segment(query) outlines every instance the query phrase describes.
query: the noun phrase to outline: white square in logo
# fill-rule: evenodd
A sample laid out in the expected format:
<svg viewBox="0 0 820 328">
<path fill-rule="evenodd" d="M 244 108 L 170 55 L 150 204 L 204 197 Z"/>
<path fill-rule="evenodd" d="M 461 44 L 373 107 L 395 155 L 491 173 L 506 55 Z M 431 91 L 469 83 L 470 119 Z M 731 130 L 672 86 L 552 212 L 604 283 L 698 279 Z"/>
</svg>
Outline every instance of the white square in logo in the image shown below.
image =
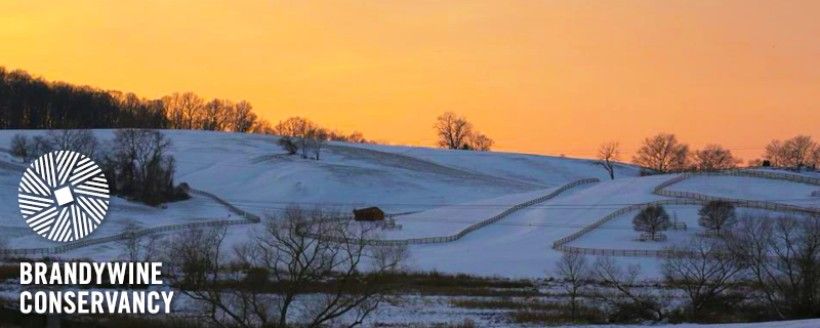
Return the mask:
<svg viewBox="0 0 820 328">
<path fill-rule="evenodd" d="M 55 190 L 55 196 L 58 206 L 62 206 L 73 202 L 74 200 L 73 195 L 69 187 L 67 186 Z"/>
</svg>

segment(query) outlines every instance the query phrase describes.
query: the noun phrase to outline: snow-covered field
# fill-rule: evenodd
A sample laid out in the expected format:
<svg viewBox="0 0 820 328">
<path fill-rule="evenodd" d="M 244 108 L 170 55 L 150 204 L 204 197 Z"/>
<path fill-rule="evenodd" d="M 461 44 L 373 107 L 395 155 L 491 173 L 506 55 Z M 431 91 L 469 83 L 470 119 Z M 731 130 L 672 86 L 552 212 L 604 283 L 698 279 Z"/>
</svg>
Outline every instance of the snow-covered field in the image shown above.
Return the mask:
<svg viewBox="0 0 820 328">
<path fill-rule="evenodd" d="M 561 253 L 551 248 L 553 242 L 580 229 L 612 211 L 632 203 L 661 199 L 661 197 L 650 194 L 655 185 L 669 178 L 667 175 L 641 178 L 628 178 L 605 181 L 589 187 L 570 191 L 551 200 L 515 214 L 497 224 L 489 226 L 452 243 L 432 245 L 420 245 L 412 248 L 413 264 L 426 270 L 436 270 L 446 272 L 462 272 L 493 276 L 522 277 L 541 277 L 552 274 L 554 263 L 560 258 Z M 654 259 L 643 259 L 652 264 Z"/>
<path fill-rule="evenodd" d="M 811 193 L 820 187 L 811 185 L 780 180 L 737 176 L 694 176 L 668 187 L 669 190 L 679 191 L 696 192 L 712 196 L 750 200 L 760 200 L 808 207 L 817 206 L 820 201 L 817 197 L 812 197 Z"/>
<path fill-rule="evenodd" d="M 448 206 L 458 209 L 476 209 L 475 205 L 463 206 L 470 202 L 490 202 L 475 213 L 457 213 L 458 217 L 479 220 L 491 212 L 504 210 L 509 203 L 528 197 L 536 197 L 566 183 L 585 177 L 606 178 L 606 172 L 591 161 L 531 155 L 453 151 L 430 148 L 397 147 L 330 142 L 323 151 L 321 160 L 317 161 L 284 155 L 273 136 L 187 131 L 163 131 L 173 142 L 172 150 L 177 162 L 176 182 L 187 182 L 195 188 L 213 193 L 241 208 L 259 214 L 274 213 L 290 205 L 330 207 L 346 214 L 355 207 L 378 206 L 390 213 L 414 212 Z M 191 200 L 172 204 L 166 209 L 151 208 L 115 198 L 106 224 L 88 238 L 102 237 L 120 232 L 125 223 L 132 220 L 144 227 L 206 219 L 225 219 L 229 214 L 224 208 L 208 200 L 195 197 Z M 0 225 L 6 238 L 17 248 L 50 246 L 54 243 L 29 233 L 19 216 L 16 201 L 16 191 L 21 172 L 10 165 L 2 165 L 0 171 L 0 195 Z M 71 251 L 65 256 L 111 256 L 111 245 L 98 245 L 86 250 Z M 22 131 L 0 130 L 0 148 L 7 148 L 14 134 L 43 135 L 45 131 Z M 422 233 L 446 232 L 439 221 L 432 221 L 429 229 L 421 229 Z M 113 131 L 102 130 L 94 132 L 103 143 L 113 138 Z M 619 166 L 618 174 L 636 176 L 637 169 L 630 166 Z M 18 160 L 3 152 L 0 163 L 20 164 Z M 447 210 L 438 213 L 419 214 L 427 218 L 440 218 Z M 416 226 L 408 225 L 402 234 L 420 230 Z M 240 235 L 247 234 L 246 227 L 233 227 Z M 458 222 L 453 230 L 461 229 L 466 223 Z M 452 211 L 447 217 L 454 218 Z"/>
<path fill-rule="evenodd" d="M 480 309 L 468 309 L 456 307 L 451 304 L 453 297 L 411 297 L 405 299 L 402 303 L 397 305 L 387 304 L 381 307 L 374 316 L 367 320 L 367 325 L 382 327 L 428 327 L 424 325 L 435 327 L 457 327 L 467 321 L 473 322 L 475 327 L 516 328 L 526 328 L 541 327 L 536 324 L 517 324 L 509 321 L 510 310 Z M 689 323 L 677 324 L 625 325 L 621 324 L 607 325 L 550 325 L 550 327 L 597 328 L 644 328 L 648 327 L 659 328 L 813 328 L 820 327 L 820 319 L 800 320 L 750 323 L 718 324 L 697 324 Z"/>
<path fill-rule="evenodd" d="M 326 146 L 319 161 L 284 155 L 273 136 L 185 131 L 164 131 L 174 144 L 172 150 L 177 162 L 176 181 L 217 195 L 235 206 L 259 215 L 274 214 L 290 205 L 329 207 L 343 213 L 362 206 L 379 206 L 388 213 L 398 214 L 394 219 L 399 228 L 383 231 L 380 238 L 399 239 L 448 236 L 502 212 L 515 205 L 552 193 L 563 185 L 583 178 L 597 178 L 601 181 L 571 188 L 546 201 L 522 209 L 500 221 L 475 231 L 456 241 L 447 243 L 411 245 L 408 269 L 518 278 L 541 278 L 555 275 L 554 265 L 562 254 L 551 247 L 554 242 L 578 231 L 620 208 L 669 198 L 653 194 L 655 187 L 676 175 L 639 176 L 637 168 L 626 165 L 618 166 L 615 180 L 611 180 L 602 168 L 588 160 L 518 154 L 453 151 L 429 148 L 352 144 L 332 142 Z M 727 176 L 695 176 L 670 186 L 669 190 L 694 192 L 712 196 L 768 201 L 805 207 L 820 207 L 820 197 L 810 196 L 819 186 L 769 179 Z M 150 227 L 192 222 L 236 218 L 223 206 L 208 198 L 195 196 L 188 200 L 153 208 L 114 197 L 107 220 L 88 239 L 118 234 L 129 223 Z M 689 228 L 667 232 L 669 239 L 664 242 L 639 242 L 631 224 L 633 212 L 619 216 L 571 243 L 575 247 L 622 249 L 659 249 L 687 242 L 690 237 L 703 231 L 697 224 L 697 205 L 669 205 L 666 211 Z M 498 319 L 499 313 L 453 307 L 447 298 L 438 299 L 427 297 L 397 306 L 387 305 L 372 320 L 386 324 L 444 323 L 460 324 L 464 318 L 480 318 L 479 327 L 511 327 L 509 321 Z M 17 205 L 17 186 L 21 178 L 20 162 L 3 151 L 0 155 L 0 235 L 14 248 L 46 247 L 57 245 L 32 233 L 20 217 Z M 73 250 L 56 256 L 110 260 L 122 253 L 119 245 L 109 243 Z M 820 327 L 820 320 L 769 323 L 720 325 L 669 325 L 673 327 L 774 327 L 789 328 Z M 657 278 L 659 271 L 659 258 L 618 258 L 621 264 L 641 264 L 646 279 Z M 239 243 L 261 229 L 257 223 L 229 227 L 228 243 Z M 13 134 L 37 135 L 43 131 L 0 131 L 0 149 L 6 149 Z M 113 131 L 95 131 L 98 138 L 104 141 L 112 139 Z M 806 176 L 817 177 L 817 173 L 800 173 Z"/>
<path fill-rule="evenodd" d="M 601 182 L 572 188 L 547 201 L 523 209 L 496 223 L 478 230 L 455 242 L 410 246 L 410 267 L 414 269 L 513 277 L 542 277 L 549 274 L 561 253 L 551 248 L 553 242 L 573 233 L 622 207 L 665 199 L 652 193 L 654 188 L 675 175 L 637 177 L 637 167 L 618 165 L 615 180 L 610 180 L 603 169 L 589 160 L 507 153 L 456 151 L 429 148 L 355 144 L 329 142 L 318 161 L 284 155 L 273 136 L 193 131 L 163 131 L 173 142 L 172 150 L 177 162 L 176 182 L 187 182 L 194 188 L 210 192 L 245 210 L 262 215 L 276 212 L 290 205 L 329 207 L 346 214 L 355 207 L 378 206 L 390 213 L 406 213 L 395 218 L 400 229 L 383 231 L 383 238 L 396 239 L 447 236 L 501 212 L 516 204 L 548 194 L 564 184 L 583 178 L 599 178 Z M 810 207 L 820 207 L 820 198 L 809 196 L 818 186 L 760 178 L 719 176 L 696 176 L 670 186 L 670 190 L 692 191 L 709 195 L 755 200 L 768 200 Z M 230 214 L 224 207 L 206 198 L 195 197 L 190 200 L 171 204 L 164 208 L 153 208 L 114 198 L 108 220 L 88 238 L 97 238 L 119 233 L 128 221 L 144 227 L 228 218 Z M 573 242 L 576 247 L 659 249 L 685 240 L 698 231 L 694 206 L 669 209 L 688 225 L 688 231 L 669 231 L 670 240 L 662 243 L 635 241 L 628 213 Z M 21 173 L 13 164 L 20 161 L 0 152 L 0 232 L 16 248 L 49 246 L 54 244 L 29 232 L 17 213 L 16 192 Z M 110 258 L 118 252 L 117 245 L 104 244 L 67 252 L 61 256 Z M 229 228 L 229 240 L 240 241 L 260 228 L 256 225 L 239 225 Z M 641 263 L 649 277 L 657 273 L 657 258 L 623 258 L 623 262 Z M 45 133 L 41 131 L 7 131 L 0 131 L 0 148 L 8 147 L 11 137 L 18 133 L 33 135 Z M 112 130 L 95 131 L 104 144 L 114 136 Z"/>
<path fill-rule="evenodd" d="M 639 234 L 634 231 L 632 221 L 637 212 L 632 212 L 616 217 L 570 244 L 575 247 L 592 248 L 624 249 L 631 250 L 639 249 L 658 250 L 674 245 L 684 245 L 697 235 L 705 233 L 705 229 L 698 224 L 698 212 L 701 206 L 691 205 L 664 205 L 665 209 L 674 222 L 685 224 L 685 229 L 670 229 L 664 232 L 667 238 L 666 242 L 638 241 Z M 741 216 L 746 214 L 776 216 L 777 212 L 755 209 L 737 208 L 737 215 Z"/>
</svg>

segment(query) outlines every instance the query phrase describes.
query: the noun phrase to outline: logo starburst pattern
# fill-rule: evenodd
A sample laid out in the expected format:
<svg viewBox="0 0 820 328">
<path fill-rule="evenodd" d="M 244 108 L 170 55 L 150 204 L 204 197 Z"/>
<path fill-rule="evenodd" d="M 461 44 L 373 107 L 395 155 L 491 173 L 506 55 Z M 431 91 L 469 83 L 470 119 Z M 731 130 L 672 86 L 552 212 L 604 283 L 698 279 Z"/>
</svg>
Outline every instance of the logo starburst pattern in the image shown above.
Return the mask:
<svg viewBox="0 0 820 328">
<path fill-rule="evenodd" d="M 68 242 L 78 240 L 93 232 L 102 222 L 106 215 L 109 207 L 109 186 L 105 176 L 99 166 L 85 155 L 71 151 L 54 151 L 41 156 L 31 163 L 24 173 L 18 189 L 18 203 L 23 218 L 31 229 L 41 236 L 50 240 L 61 242 Z"/>
</svg>

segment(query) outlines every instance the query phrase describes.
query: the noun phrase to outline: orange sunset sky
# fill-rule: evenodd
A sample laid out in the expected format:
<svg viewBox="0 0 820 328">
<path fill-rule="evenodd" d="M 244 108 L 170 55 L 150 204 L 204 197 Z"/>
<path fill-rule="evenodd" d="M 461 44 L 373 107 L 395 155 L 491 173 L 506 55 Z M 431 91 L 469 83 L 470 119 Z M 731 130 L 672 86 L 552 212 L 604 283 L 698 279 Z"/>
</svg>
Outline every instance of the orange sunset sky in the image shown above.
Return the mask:
<svg viewBox="0 0 820 328">
<path fill-rule="evenodd" d="M 0 64 L 10 69 L 23 69 L 44 78 L 125 91 L 152 98 L 178 91 L 193 91 L 203 96 L 251 101 L 259 114 L 272 122 L 294 115 L 305 116 L 326 126 L 348 132 L 358 129 L 369 138 L 396 144 L 434 145 L 432 124 L 442 111 L 454 111 L 471 119 L 478 129 L 496 140 L 496 150 L 589 157 L 602 141 L 620 140 L 628 159 L 643 137 L 662 131 L 671 132 L 695 148 L 710 142 L 721 143 L 746 160 L 759 155 L 768 140 L 804 134 L 820 137 L 820 1 L 603 1 L 268 1 L 141 0 L 137 1 L 61 1 L 5 0 L 0 3 Z"/>
</svg>

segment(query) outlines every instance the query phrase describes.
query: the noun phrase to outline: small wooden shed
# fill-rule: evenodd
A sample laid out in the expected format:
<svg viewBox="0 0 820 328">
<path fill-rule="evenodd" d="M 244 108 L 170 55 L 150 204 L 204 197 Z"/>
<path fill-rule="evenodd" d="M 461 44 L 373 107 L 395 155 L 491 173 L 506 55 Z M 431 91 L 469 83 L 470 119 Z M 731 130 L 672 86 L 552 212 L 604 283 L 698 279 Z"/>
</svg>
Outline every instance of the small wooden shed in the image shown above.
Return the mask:
<svg viewBox="0 0 820 328">
<path fill-rule="evenodd" d="M 367 207 L 369 208 L 355 209 L 353 211 L 355 221 L 383 221 L 385 218 L 385 214 L 380 208 L 376 207 Z"/>
</svg>

